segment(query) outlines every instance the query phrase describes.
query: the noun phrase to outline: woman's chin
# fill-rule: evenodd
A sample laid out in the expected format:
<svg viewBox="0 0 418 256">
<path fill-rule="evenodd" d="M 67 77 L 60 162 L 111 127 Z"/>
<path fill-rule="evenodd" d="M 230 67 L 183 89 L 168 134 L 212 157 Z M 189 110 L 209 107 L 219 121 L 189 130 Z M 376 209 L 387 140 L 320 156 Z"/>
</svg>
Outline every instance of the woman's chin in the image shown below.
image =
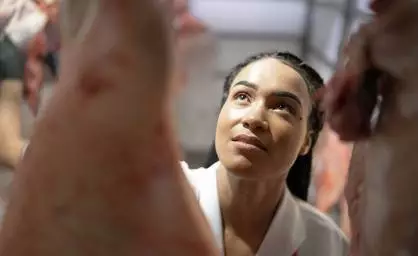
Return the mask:
<svg viewBox="0 0 418 256">
<path fill-rule="evenodd" d="M 237 156 L 230 157 L 225 161 L 221 160 L 223 165 L 229 173 L 240 178 L 247 179 L 259 179 L 265 176 L 263 170 L 265 169 L 263 165 L 261 163 L 257 163 L 253 161 L 252 161 L 246 157 L 241 155 Z"/>
</svg>

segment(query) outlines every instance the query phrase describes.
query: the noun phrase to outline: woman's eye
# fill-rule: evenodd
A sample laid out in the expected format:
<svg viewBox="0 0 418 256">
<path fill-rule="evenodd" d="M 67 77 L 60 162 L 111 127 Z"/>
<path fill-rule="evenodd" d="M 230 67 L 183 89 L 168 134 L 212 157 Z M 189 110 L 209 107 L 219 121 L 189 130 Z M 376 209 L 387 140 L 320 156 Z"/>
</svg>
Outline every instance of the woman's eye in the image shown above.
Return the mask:
<svg viewBox="0 0 418 256">
<path fill-rule="evenodd" d="M 248 94 L 244 93 L 239 93 L 235 95 L 234 99 L 240 103 L 248 103 L 250 100 L 250 98 Z"/>
<path fill-rule="evenodd" d="M 279 103 L 276 107 L 276 109 L 282 111 L 286 111 L 292 114 L 295 114 L 295 110 L 290 104 L 284 103 Z"/>
<path fill-rule="evenodd" d="M 277 108 L 278 109 L 282 110 L 289 109 L 289 106 L 286 104 L 281 103 L 281 104 L 278 105 Z"/>
</svg>

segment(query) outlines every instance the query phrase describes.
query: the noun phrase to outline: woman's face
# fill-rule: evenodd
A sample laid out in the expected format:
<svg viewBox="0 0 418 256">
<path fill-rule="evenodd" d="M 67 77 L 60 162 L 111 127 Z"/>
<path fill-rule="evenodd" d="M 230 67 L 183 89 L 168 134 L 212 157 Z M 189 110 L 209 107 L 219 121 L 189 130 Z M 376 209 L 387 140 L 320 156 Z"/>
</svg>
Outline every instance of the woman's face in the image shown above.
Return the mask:
<svg viewBox="0 0 418 256">
<path fill-rule="evenodd" d="M 273 58 L 267 58 L 252 63 L 241 70 L 231 85 L 229 94 L 219 116 L 216 132 L 216 147 L 219 158 L 224 167 L 233 174 L 239 177 L 249 179 L 258 179 L 277 178 L 286 176 L 288 171 L 298 155 L 305 154 L 310 150 L 310 136 L 308 136 L 308 119 L 311 108 L 310 96 L 304 80 L 293 68 Z"/>
</svg>

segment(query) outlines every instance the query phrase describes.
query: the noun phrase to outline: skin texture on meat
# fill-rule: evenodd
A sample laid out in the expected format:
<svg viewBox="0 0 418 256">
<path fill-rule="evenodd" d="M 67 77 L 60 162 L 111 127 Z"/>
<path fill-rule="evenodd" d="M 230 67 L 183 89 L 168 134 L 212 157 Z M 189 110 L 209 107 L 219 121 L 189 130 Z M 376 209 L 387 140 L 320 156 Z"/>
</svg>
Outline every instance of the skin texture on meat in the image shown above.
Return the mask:
<svg viewBox="0 0 418 256">
<path fill-rule="evenodd" d="M 35 115 L 38 113 L 40 102 L 40 93 L 44 80 L 44 63 L 43 59 L 46 54 L 47 39 L 44 31 L 40 31 L 31 41 L 28 47 L 26 56 L 24 84 L 25 85 L 24 94 L 27 103 L 33 114 Z"/>
<path fill-rule="evenodd" d="M 381 118 L 380 124 L 375 133 L 369 141 L 367 147 L 364 151 L 363 173 L 364 177 L 363 194 L 360 200 L 360 220 L 358 228 L 361 235 L 359 247 L 361 255 L 413 255 L 418 249 L 417 241 L 418 237 L 418 205 L 416 199 L 413 195 L 418 185 L 418 176 L 416 172 L 416 163 L 414 159 L 418 145 L 418 137 L 416 132 L 418 128 L 418 120 L 417 115 L 406 117 L 400 111 L 405 102 L 401 95 L 409 90 L 400 86 L 401 90 L 386 98 L 385 108 Z M 417 98 L 418 94 L 416 89 L 413 95 Z"/>
<path fill-rule="evenodd" d="M 150 0 L 133 1 L 97 0 L 91 1 L 73 0 L 65 1 L 61 9 L 63 38 L 61 55 L 62 63 L 59 81 L 46 111 L 40 116 L 28 149 L 21 164 L 17 169 L 13 193 L 0 236 L 0 255 L 14 256 L 93 255 L 217 255 L 211 233 L 177 161 L 176 146 L 173 135 L 169 108 L 172 101 L 168 84 L 172 62 L 171 39 L 163 13 L 168 8 L 163 1 L 158 2 Z"/>
<path fill-rule="evenodd" d="M 398 85 L 400 90 L 385 98 L 385 102 L 379 125 L 371 138 L 366 141 L 358 142 L 354 148 L 346 192 L 351 220 L 352 232 L 352 255 L 412 255 L 418 248 L 415 242 L 418 237 L 418 222 L 416 217 L 418 213 L 418 206 L 413 194 L 418 184 L 414 159 L 415 152 L 418 147 L 418 139 L 416 133 L 418 126 L 418 121 L 416 116 L 405 117 L 399 110 L 407 103 L 403 99 L 403 91 L 407 90 L 404 86 Z M 414 91 L 413 95 L 418 96 L 418 92 Z"/>
<path fill-rule="evenodd" d="M 349 171 L 348 172 L 348 177 L 345 189 L 345 194 L 348 205 L 348 209 L 350 220 L 351 246 L 350 250 L 352 255 L 359 255 L 359 238 L 360 240 L 359 228 L 361 224 L 361 219 L 359 207 L 363 195 L 364 179 L 365 172 L 364 167 L 364 157 L 363 153 L 367 148 L 367 143 L 361 142 L 357 142 L 353 148 Z"/>
<path fill-rule="evenodd" d="M 418 39 L 418 4 L 413 1 L 391 1 L 374 1 L 372 8 L 377 12 L 375 19 L 362 27 L 349 43 L 346 54 L 348 58 L 345 68 L 331 84 L 327 94 L 324 98 L 328 120 L 331 126 L 343 139 L 351 126 L 347 120 L 354 120 L 351 124 L 359 124 L 358 119 L 368 120 L 367 112 L 359 105 L 357 100 L 341 94 L 349 87 L 359 90 L 359 86 L 371 86 L 359 83 L 363 74 L 372 67 L 386 74 L 378 80 L 383 99 L 380 111 L 380 116 L 375 130 L 365 136 L 349 136 L 348 140 L 358 141 L 353 153 L 348 183 L 346 191 L 352 223 L 352 255 L 413 255 L 418 249 L 417 241 L 418 237 L 418 203 L 413 195 L 418 185 L 418 176 L 416 172 L 416 152 L 418 148 L 418 107 L 416 99 L 418 95 L 417 79 Z M 344 97 L 345 108 L 338 108 L 338 101 Z"/>
</svg>

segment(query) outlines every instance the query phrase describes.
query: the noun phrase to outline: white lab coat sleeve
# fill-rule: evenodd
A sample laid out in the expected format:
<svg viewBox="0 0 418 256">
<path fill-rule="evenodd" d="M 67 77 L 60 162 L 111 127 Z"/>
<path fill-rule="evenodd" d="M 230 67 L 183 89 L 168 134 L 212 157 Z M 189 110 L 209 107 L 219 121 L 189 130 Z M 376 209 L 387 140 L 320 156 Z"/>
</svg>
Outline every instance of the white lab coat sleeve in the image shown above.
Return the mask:
<svg viewBox="0 0 418 256">
<path fill-rule="evenodd" d="M 183 171 L 192 188 L 196 195 L 197 196 L 198 196 L 197 179 L 199 177 L 197 177 L 194 169 L 190 169 L 189 165 L 186 162 L 182 161 L 181 160 L 180 164 Z"/>
</svg>

